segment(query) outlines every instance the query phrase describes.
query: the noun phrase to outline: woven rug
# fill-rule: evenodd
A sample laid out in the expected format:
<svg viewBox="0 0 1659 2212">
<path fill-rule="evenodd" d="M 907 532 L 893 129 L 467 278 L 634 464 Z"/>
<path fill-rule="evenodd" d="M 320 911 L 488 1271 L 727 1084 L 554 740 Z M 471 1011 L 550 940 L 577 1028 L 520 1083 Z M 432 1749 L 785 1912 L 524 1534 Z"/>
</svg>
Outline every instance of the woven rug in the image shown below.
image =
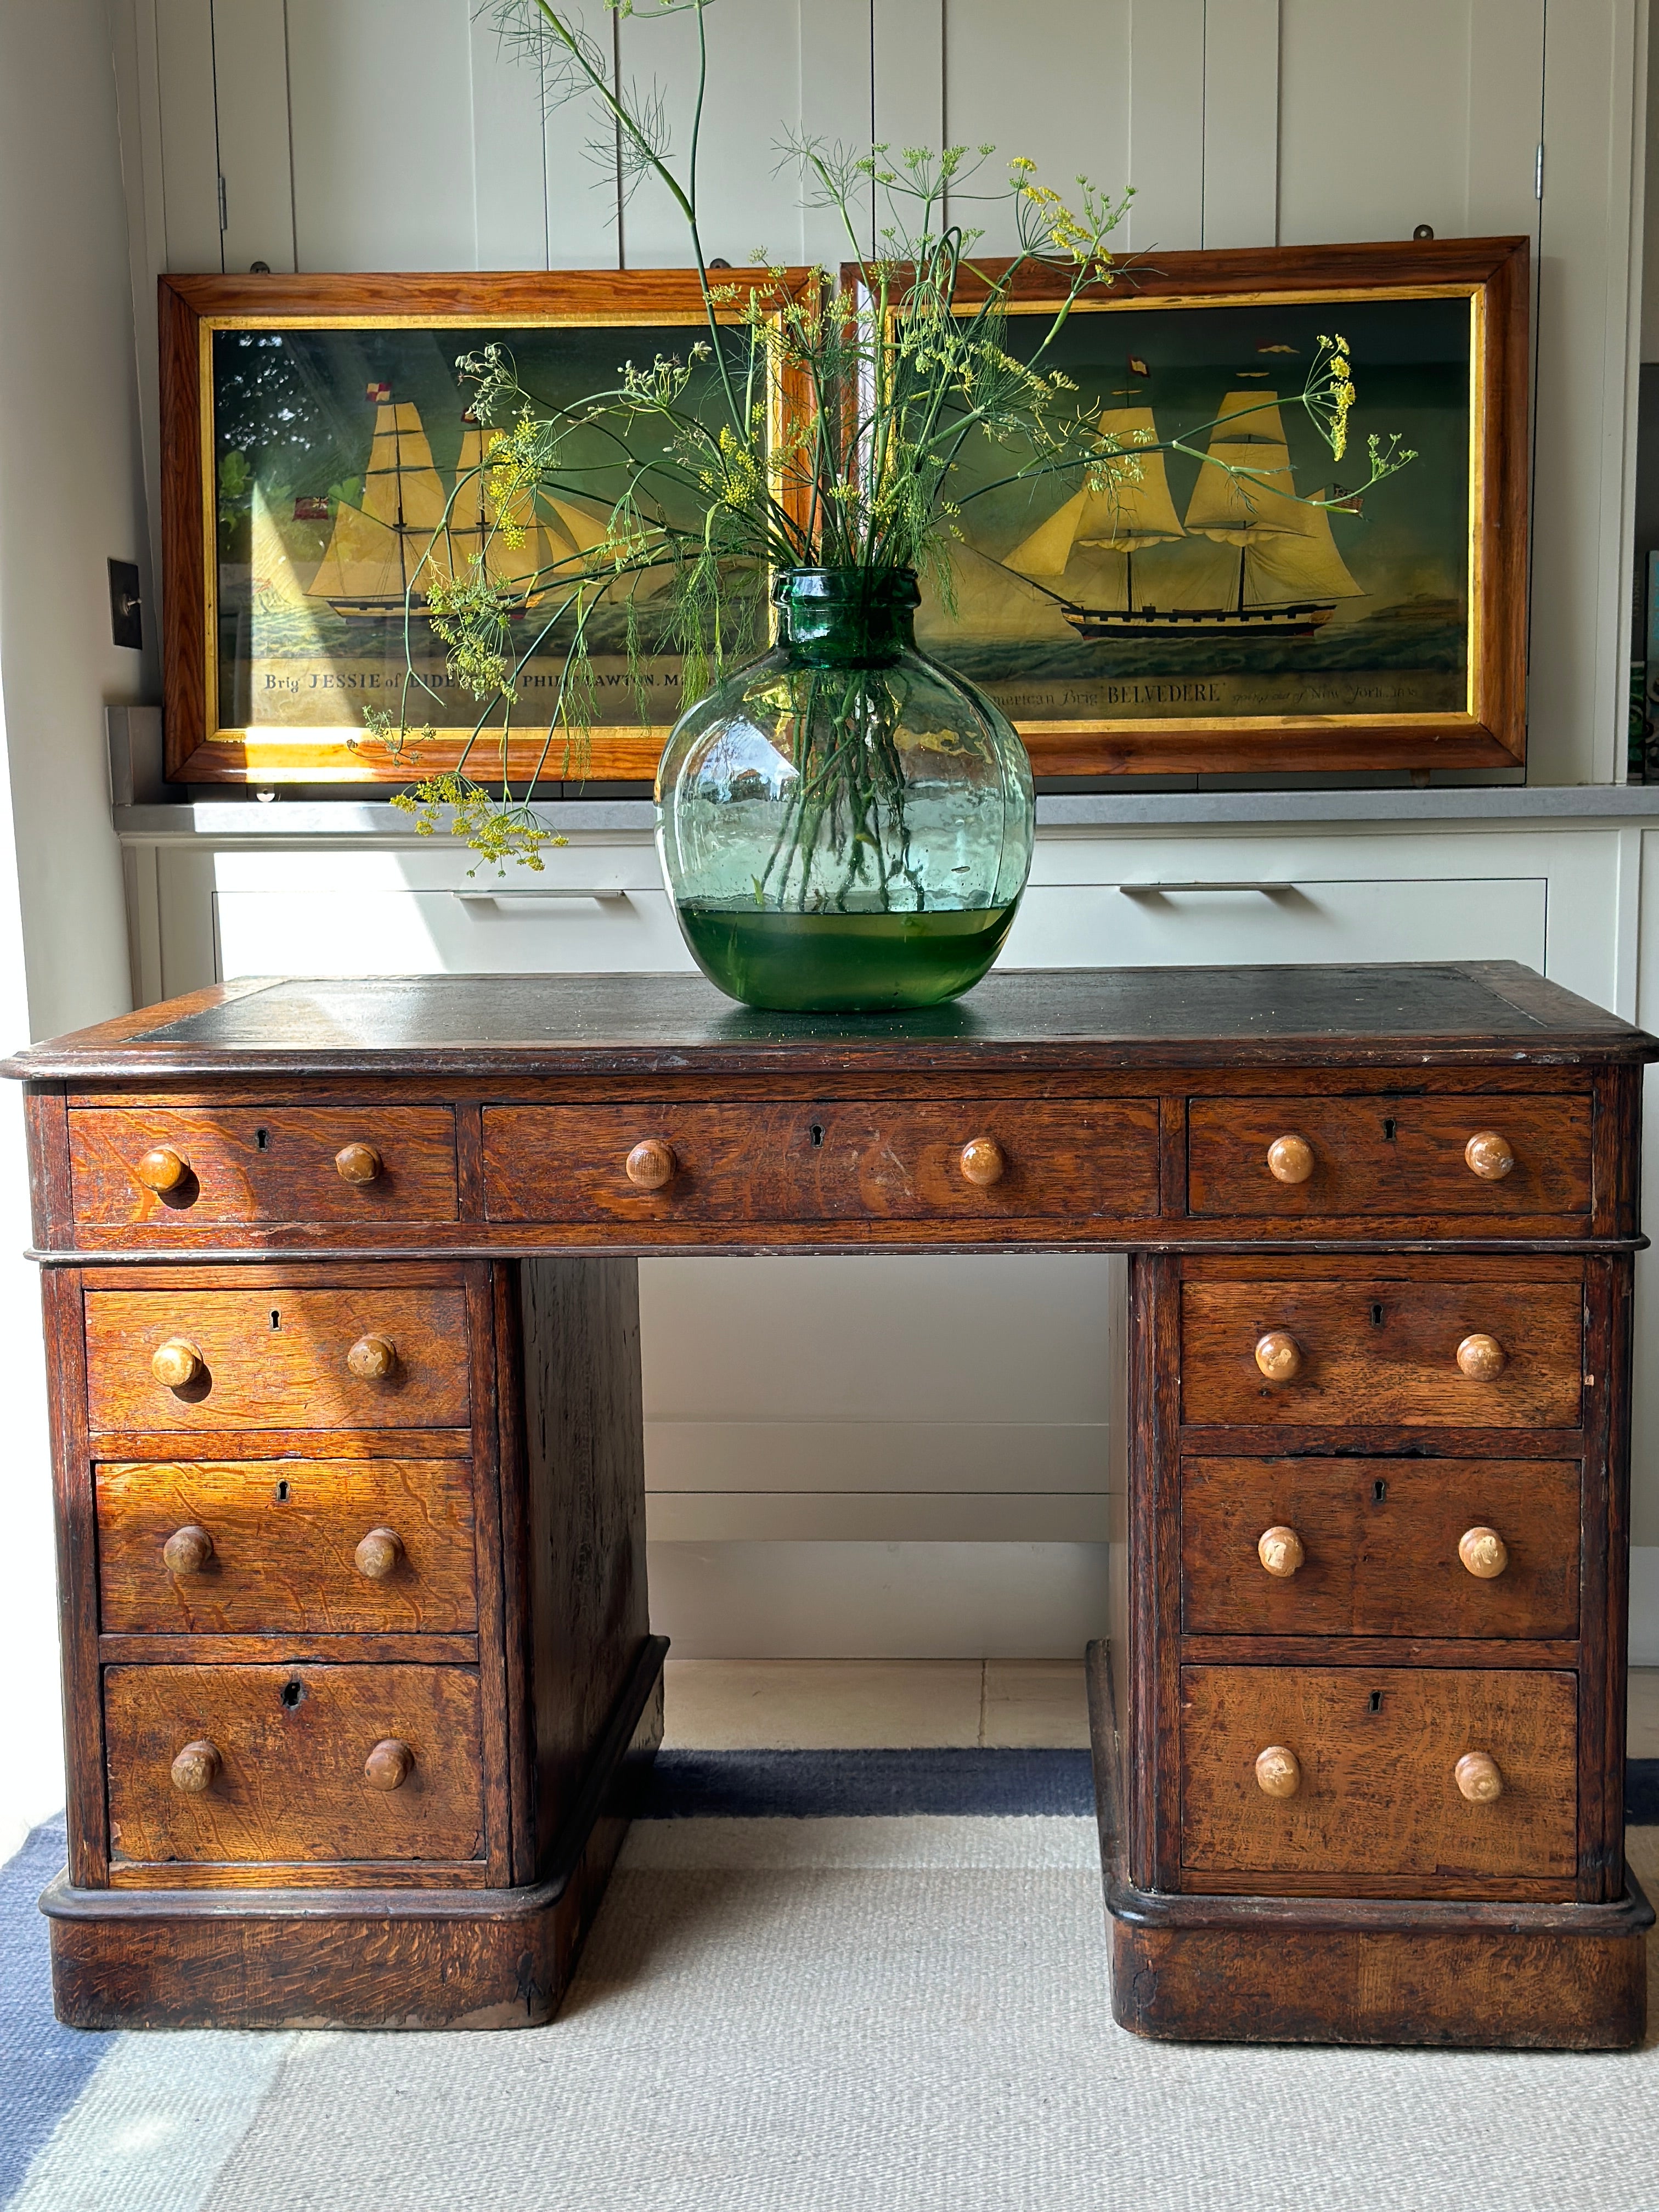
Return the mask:
<svg viewBox="0 0 1659 2212">
<path fill-rule="evenodd" d="M 1282 2050 L 1146 2045 L 1110 2022 L 1094 1822 L 1078 1805 L 1079 1755 L 1062 1753 L 680 1754 L 665 1766 L 651 1818 L 636 1822 L 561 2020 L 546 2030 L 484 2035 L 77 2035 L 54 2026 L 46 1990 L 45 1929 L 32 1900 L 62 1854 L 62 1832 L 43 1831 L 0 1875 L 0 2202 L 11 2212 L 1647 2212 L 1659 2205 L 1659 2037 L 1633 2054 L 1590 2055 Z M 1630 1854 L 1644 1880 L 1659 1879 L 1659 1831 L 1633 1831 Z"/>
</svg>

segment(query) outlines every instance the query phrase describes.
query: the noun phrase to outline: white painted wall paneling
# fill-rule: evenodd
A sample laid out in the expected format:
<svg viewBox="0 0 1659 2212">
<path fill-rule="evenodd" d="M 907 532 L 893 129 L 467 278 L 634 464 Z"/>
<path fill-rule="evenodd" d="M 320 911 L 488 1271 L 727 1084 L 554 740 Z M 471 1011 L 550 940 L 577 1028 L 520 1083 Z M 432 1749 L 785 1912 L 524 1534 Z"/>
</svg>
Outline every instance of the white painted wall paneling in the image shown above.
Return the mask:
<svg viewBox="0 0 1659 2212">
<path fill-rule="evenodd" d="M 1127 178 L 1137 193 L 1123 234 L 1125 245 L 1135 252 L 1198 248 L 1203 242 L 1205 0 L 1129 0 L 1129 118 Z"/>
<path fill-rule="evenodd" d="M 137 14 L 141 32 L 153 26 L 162 177 L 167 270 L 178 271 L 217 271 L 222 268 L 218 184 L 219 163 L 211 0 L 142 0 Z"/>
<path fill-rule="evenodd" d="M 272 271 L 292 271 L 295 262 L 285 0 L 212 0 L 212 31 L 219 165 L 223 178 L 225 227 L 220 247 L 227 272 L 246 272 L 255 261 L 264 261 Z"/>
<path fill-rule="evenodd" d="M 308 270 L 464 270 L 476 265 L 477 228 L 471 90 L 471 21 L 465 0 L 287 0 L 289 97 L 291 122 L 295 242 L 300 267 Z"/>
</svg>

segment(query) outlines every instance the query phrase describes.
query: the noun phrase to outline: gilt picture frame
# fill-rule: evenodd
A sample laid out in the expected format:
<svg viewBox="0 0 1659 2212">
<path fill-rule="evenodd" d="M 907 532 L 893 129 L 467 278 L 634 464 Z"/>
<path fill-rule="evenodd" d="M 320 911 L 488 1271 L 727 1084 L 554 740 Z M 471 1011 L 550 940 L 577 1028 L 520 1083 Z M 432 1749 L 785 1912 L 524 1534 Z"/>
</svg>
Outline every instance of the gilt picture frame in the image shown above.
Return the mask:
<svg viewBox="0 0 1659 2212">
<path fill-rule="evenodd" d="M 1122 261 L 1113 286 L 1080 302 L 1044 358 L 1075 386 L 1077 404 L 1127 453 L 1156 441 L 1129 483 L 1099 491 L 1036 475 L 1010 483 L 1019 456 L 966 441 L 955 483 L 961 512 L 949 593 L 926 589 L 917 630 L 924 649 L 986 690 L 1020 729 L 1037 776 L 1511 768 L 1525 761 L 1528 240 L 1511 238 L 1140 255 Z M 1348 340 L 1358 395 L 1340 462 L 1294 398 L 1323 334 Z M 1029 354 L 1066 292 L 1065 273 L 1033 267 L 1016 277 L 1007 323 L 1009 351 Z M 1370 433 L 1416 451 L 1409 466 L 1357 497 L 1342 486 L 1365 479 Z M 972 313 L 985 285 L 965 278 L 957 312 Z M 1211 461 L 1230 457 L 1249 471 L 1233 477 Z"/>
<path fill-rule="evenodd" d="M 454 568 L 487 536 L 479 461 L 487 432 L 471 419 L 456 358 L 492 341 L 510 346 L 527 381 L 560 400 L 606 387 L 623 362 L 684 356 L 707 331 L 706 312 L 693 270 L 416 275 L 167 276 L 160 279 L 165 750 L 168 780 L 204 784 L 399 786 L 455 765 L 473 725 L 472 702 L 441 677 L 444 650 L 424 625 L 411 626 L 414 658 L 444 694 L 448 714 L 421 697 L 409 719 L 430 731 L 400 754 L 366 734 L 365 707 L 398 713 L 405 657 L 404 598 L 410 564 L 440 525 Z M 577 748 L 548 737 L 535 705 L 555 684 L 560 640 L 524 669 L 507 763 L 513 777 L 549 784 L 649 781 L 680 702 L 677 661 L 628 651 L 620 611 L 592 655 L 599 710 Z M 610 501 L 598 477 L 592 498 L 539 503 L 525 546 L 515 552 L 497 535 L 489 559 L 533 564 L 599 540 Z M 775 271 L 723 272 L 721 320 L 737 323 L 745 288 L 776 285 Z M 471 774 L 500 774 L 499 735 L 473 750 Z M 463 484 L 478 514 L 462 512 Z"/>
</svg>

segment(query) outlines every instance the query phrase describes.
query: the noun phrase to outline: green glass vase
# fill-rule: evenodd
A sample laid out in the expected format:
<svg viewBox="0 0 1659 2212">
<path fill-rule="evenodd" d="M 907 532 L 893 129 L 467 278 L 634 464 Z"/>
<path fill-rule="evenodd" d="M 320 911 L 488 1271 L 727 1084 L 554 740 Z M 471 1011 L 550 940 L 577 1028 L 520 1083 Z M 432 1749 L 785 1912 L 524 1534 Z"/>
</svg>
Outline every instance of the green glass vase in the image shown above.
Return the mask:
<svg viewBox="0 0 1659 2212">
<path fill-rule="evenodd" d="M 985 975 L 1004 943 L 1030 867 L 1035 807 L 1029 759 L 1017 733 L 988 698 L 919 652 L 913 636 L 918 586 L 910 570 L 793 570 L 776 580 L 780 637 L 775 648 L 730 677 L 684 714 L 671 734 L 658 775 L 659 850 L 683 935 L 700 969 L 728 996 L 760 1008 L 871 1013 L 933 1006 L 961 994 Z"/>
</svg>

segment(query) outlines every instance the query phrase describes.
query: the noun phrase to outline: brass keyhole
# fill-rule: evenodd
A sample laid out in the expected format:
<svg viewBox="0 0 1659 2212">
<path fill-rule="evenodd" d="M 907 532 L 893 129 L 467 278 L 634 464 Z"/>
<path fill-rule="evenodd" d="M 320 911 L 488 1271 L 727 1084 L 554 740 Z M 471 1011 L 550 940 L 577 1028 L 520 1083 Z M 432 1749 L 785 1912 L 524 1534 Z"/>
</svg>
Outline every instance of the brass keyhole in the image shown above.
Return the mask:
<svg viewBox="0 0 1659 2212">
<path fill-rule="evenodd" d="M 824 1132 L 822 1125 L 814 1123 L 809 1126 L 809 1133 L 811 1145 L 815 1147 L 822 1147 Z"/>
<path fill-rule="evenodd" d="M 1379 1503 L 1385 1501 L 1387 1493 L 1387 1485 L 1385 1480 L 1379 1479 L 1374 1481 L 1373 1489 L 1373 1501 Z"/>
<path fill-rule="evenodd" d="M 1382 1124 L 1382 1131 L 1384 1140 L 1391 1143 L 1396 1141 L 1396 1121 L 1393 1118 L 1384 1118 Z"/>
</svg>

